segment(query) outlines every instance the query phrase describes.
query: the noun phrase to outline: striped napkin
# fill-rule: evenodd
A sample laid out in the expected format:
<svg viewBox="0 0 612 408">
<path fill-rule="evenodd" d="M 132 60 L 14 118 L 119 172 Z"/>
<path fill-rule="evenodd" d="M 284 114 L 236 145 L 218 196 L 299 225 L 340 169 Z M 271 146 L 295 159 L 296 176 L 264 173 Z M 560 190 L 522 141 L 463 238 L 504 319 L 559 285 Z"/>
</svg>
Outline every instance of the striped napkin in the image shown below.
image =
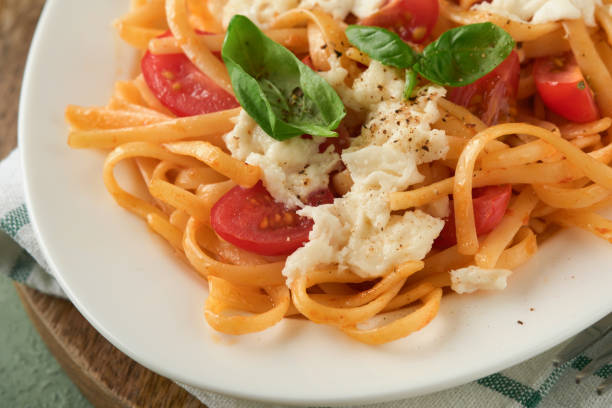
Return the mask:
<svg viewBox="0 0 612 408">
<path fill-rule="evenodd" d="M 561 345 L 541 355 L 503 371 L 459 387 L 429 395 L 401 401 L 367 405 L 371 408 L 392 408 L 417 407 L 421 408 L 456 407 L 552 408 L 565 407 L 612 408 L 612 393 L 599 397 L 594 390 L 599 383 L 612 374 L 612 365 L 609 364 L 577 386 L 574 381 L 576 371 L 586 366 L 599 351 L 597 345 L 561 367 L 553 368 L 551 363 L 554 355 L 560 350 Z M 49 294 L 66 297 L 49 269 L 39 246 L 29 219 L 24 197 L 22 175 L 18 151 L 14 150 L 0 165 L 0 230 L 5 233 L 0 233 L 0 274 Z M 238 399 L 178 384 L 211 408 L 270 408 L 274 405 Z"/>
</svg>

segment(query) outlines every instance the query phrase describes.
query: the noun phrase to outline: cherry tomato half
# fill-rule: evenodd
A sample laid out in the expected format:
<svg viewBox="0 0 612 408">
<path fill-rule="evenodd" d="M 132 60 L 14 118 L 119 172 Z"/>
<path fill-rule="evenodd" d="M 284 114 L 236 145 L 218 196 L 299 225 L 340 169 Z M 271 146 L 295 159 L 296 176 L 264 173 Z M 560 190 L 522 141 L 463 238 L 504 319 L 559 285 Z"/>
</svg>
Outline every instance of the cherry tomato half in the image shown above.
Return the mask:
<svg viewBox="0 0 612 408">
<path fill-rule="evenodd" d="M 184 54 L 153 54 L 147 50 L 141 61 L 141 68 L 145 82 L 159 101 L 173 113 L 181 117 L 209 113 L 239 107 L 237 100 L 196 67 Z M 169 32 L 162 35 L 161 37 L 171 36 Z"/>
<path fill-rule="evenodd" d="M 510 185 L 502 185 L 473 189 L 473 206 L 477 235 L 482 235 L 491 232 L 501 221 L 506 211 L 512 194 L 512 190 Z M 438 237 L 434 242 L 434 247 L 444 249 L 452 246 L 457 243 L 455 227 L 455 220 L 453 206 L 451 205 L 450 213 L 442 231 Z"/>
<path fill-rule="evenodd" d="M 351 137 L 345 125 L 341 123 L 337 129 L 338 137 L 332 138 L 327 138 L 323 143 L 319 145 L 319 152 L 322 153 L 326 151 L 329 146 L 334 146 L 334 151 L 340 155 L 344 149 L 350 147 L 351 141 Z"/>
<path fill-rule="evenodd" d="M 535 59 L 533 74 L 537 89 L 545 105 L 553 112 L 573 122 L 589 122 L 599 119 L 599 112 L 591 90 L 582 73 L 572 52 L 560 56 Z"/>
<path fill-rule="evenodd" d="M 225 240 L 245 250 L 268 256 L 289 255 L 308 241 L 309 233 L 313 226 L 313 221 L 309 218 L 298 216 L 295 209 L 288 209 L 281 203 L 277 203 L 265 188 L 261 181 L 252 188 L 235 187 L 223 196 L 211 209 L 211 224 L 216 233 Z M 333 202 L 333 194 L 327 189 L 312 193 L 308 200 L 310 205 L 328 204 Z"/>
<path fill-rule="evenodd" d="M 488 125 L 493 125 L 499 122 L 508 120 L 512 115 L 512 111 L 516 101 L 516 97 L 518 90 L 520 75 L 520 60 L 517 52 L 513 51 L 503 62 L 490 73 L 471 84 L 461 87 L 452 88 L 449 93 L 449 99 L 455 103 L 466 107 L 473 113 L 478 116 Z"/>
<path fill-rule="evenodd" d="M 438 0 L 391 0 L 376 13 L 364 19 L 359 23 L 363 25 L 383 27 L 396 32 L 403 40 L 415 43 L 421 43 L 426 40 L 436 24 L 439 14 L 439 5 Z"/>
<path fill-rule="evenodd" d="M 315 68 L 311 57 L 309 56 L 311 55 L 308 55 L 302 59 L 301 62 L 308 66 L 310 69 L 315 70 Z"/>
<path fill-rule="evenodd" d="M 324 142 L 319 145 L 319 153 L 323 153 L 327 150 L 329 146 L 333 146 L 336 153 L 341 154 L 344 149 L 350 147 L 351 141 L 351 137 L 347 128 L 342 122 L 336 130 L 338 134 L 338 137 L 333 137 L 327 138 Z M 310 135 L 302 135 L 301 138 L 306 139 L 312 140 L 314 138 Z"/>
</svg>

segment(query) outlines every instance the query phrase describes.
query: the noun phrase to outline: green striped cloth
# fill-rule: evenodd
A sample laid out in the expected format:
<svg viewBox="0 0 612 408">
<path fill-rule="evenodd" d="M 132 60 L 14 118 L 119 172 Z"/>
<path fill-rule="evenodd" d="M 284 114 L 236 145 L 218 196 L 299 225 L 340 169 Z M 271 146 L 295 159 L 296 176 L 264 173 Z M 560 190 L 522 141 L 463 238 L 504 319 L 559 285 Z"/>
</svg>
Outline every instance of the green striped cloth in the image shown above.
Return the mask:
<svg viewBox="0 0 612 408">
<path fill-rule="evenodd" d="M 554 356 L 561 346 L 511 368 L 459 387 L 429 395 L 406 400 L 370 405 L 371 408 L 430 407 L 519 407 L 532 408 L 583 407 L 612 408 L 612 395 L 598 396 L 595 391 L 596 385 L 612 374 L 612 365 L 607 365 L 577 386 L 574 381 L 576 372 L 588 364 L 598 351 L 597 345 L 563 366 L 553 369 L 551 362 Z M 16 281 L 53 295 L 65 297 L 61 289 L 52 275 L 41 252 L 28 216 L 24 198 L 22 178 L 18 154 L 15 150 L 9 157 L 0 163 L 0 231 L 0 274 L 4 274 Z M 179 384 L 211 408 L 269 408 L 273 405 L 237 399 Z"/>
</svg>

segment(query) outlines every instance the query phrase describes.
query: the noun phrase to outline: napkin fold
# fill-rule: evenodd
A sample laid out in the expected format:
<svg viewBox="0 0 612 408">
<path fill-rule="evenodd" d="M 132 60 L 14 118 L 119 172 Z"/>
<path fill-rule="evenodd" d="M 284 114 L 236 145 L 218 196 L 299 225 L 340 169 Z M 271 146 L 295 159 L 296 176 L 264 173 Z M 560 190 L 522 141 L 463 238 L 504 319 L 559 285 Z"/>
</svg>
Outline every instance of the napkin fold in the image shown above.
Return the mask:
<svg viewBox="0 0 612 408">
<path fill-rule="evenodd" d="M 596 395 L 595 388 L 599 383 L 612 374 L 612 364 L 607 365 L 578 385 L 574 383 L 575 372 L 587 365 L 603 346 L 597 344 L 561 367 L 552 368 L 552 358 L 563 344 L 538 356 L 499 373 L 493 374 L 468 384 L 437 393 L 405 400 L 364 406 L 370 408 L 397 408 L 416 407 L 423 408 L 456 407 L 550 408 L 568 407 L 612 408 L 612 393 L 602 396 Z M 39 246 L 25 203 L 21 165 L 18 150 L 14 151 L 0 163 L 0 231 L 0 273 L 14 280 L 51 295 L 66 297 L 49 267 Z M 271 408 L 279 405 L 243 400 L 194 388 L 183 384 L 178 384 L 211 408 Z M 612 340 L 612 332 L 608 335 Z"/>
</svg>

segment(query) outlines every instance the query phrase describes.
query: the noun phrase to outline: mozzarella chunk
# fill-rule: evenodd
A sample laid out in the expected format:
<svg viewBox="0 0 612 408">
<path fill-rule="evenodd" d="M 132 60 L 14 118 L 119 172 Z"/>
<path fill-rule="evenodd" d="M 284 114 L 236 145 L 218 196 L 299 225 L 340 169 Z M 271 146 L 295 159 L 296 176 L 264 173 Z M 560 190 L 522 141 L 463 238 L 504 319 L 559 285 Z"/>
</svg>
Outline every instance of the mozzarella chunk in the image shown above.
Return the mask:
<svg viewBox="0 0 612 408">
<path fill-rule="evenodd" d="M 409 105 L 398 101 L 386 101 L 379 104 L 366 123 L 360 136 L 354 140 L 349 150 L 357 149 L 370 145 L 391 145 L 395 149 L 405 154 L 413 153 L 416 158 L 416 165 L 444 158 L 448 150 L 448 145 L 445 132 L 441 130 L 432 129 L 431 124 L 435 122 L 441 117 L 437 105 L 437 100 L 445 95 L 444 88 L 432 86 L 419 93 L 418 103 Z"/>
<path fill-rule="evenodd" d="M 448 196 L 445 196 L 440 198 L 429 203 L 421 208 L 424 212 L 435 217 L 443 219 L 450 217 L 450 200 Z"/>
<path fill-rule="evenodd" d="M 223 10 L 222 24 L 226 27 L 233 16 L 237 14 L 245 15 L 258 25 L 264 28 L 269 26 L 279 15 L 292 9 L 298 8 L 313 9 L 318 8 L 330 14 L 336 19 L 343 20 L 351 13 L 360 18 L 364 18 L 374 13 L 381 7 L 385 0 L 229 0 Z"/>
<path fill-rule="evenodd" d="M 329 182 L 329 174 L 340 166 L 340 158 L 331 145 L 324 153 L 319 153 L 319 145 L 324 142 L 325 138 L 306 139 L 297 137 L 282 142 L 274 139 L 265 133 L 246 112 L 242 111 L 234 129 L 224 136 L 224 140 L 233 157 L 260 167 L 263 173 L 263 183 L 275 200 L 283 203 L 289 207 L 302 207 L 310 194 L 327 187 Z"/>
<path fill-rule="evenodd" d="M 315 224 L 309 236 L 309 242 L 288 257 L 283 273 L 289 285 L 294 279 L 321 265 L 328 264 L 337 265 L 340 270 L 349 269 L 360 276 L 372 278 L 384 275 L 394 266 L 410 261 L 423 259 L 431 249 L 434 240 L 442 230 L 444 222 L 419 210 L 406 212 L 402 215 L 391 215 L 388 193 L 402 190 L 423 180 L 417 169 L 417 164 L 442 158 L 448 149 L 444 132 L 431 129 L 431 124 L 438 119 L 437 100 L 444 95 L 444 88 L 430 87 L 422 92 L 414 103 L 396 102 L 380 102 L 369 115 L 361 135 L 354 140 L 350 148 L 342 152 L 342 159 L 354 182 L 350 192 L 330 205 L 303 208 L 298 214 L 312 218 Z M 421 149 L 424 144 L 432 145 L 432 149 L 428 151 Z"/>
<path fill-rule="evenodd" d="M 330 14 L 336 19 L 343 20 L 351 13 L 360 18 L 364 18 L 376 12 L 386 0 L 302 0 L 299 5 L 301 8 L 312 9 L 317 7 Z"/>
<path fill-rule="evenodd" d="M 354 15 L 362 19 L 371 15 L 377 12 L 386 2 L 386 0 L 355 0 L 353 3 L 352 12 Z"/>
<path fill-rule="evenodd" d="M 288 257 L 283 273 L 288 279 L 289 284 L 298 276 L 302 275 L 322 264 L 337 264 L 340 270 L 349 269 L 360 276 L 372 278 L 384 275 L 393 267 L 409 260 L 420 260 L 431 250 L 433 241 L 443 228 L 444 222 L 420 211 L 406 212 L 403 216 L 391 215 L 387 194 L 376 191 L 365 193 L 349 192 L 345 197 L 336 199 L 334 204 L 303 208 L 298 214 L 312 218 L 314 222 L 314 227 L 310 234 L 308 243 L 293 254 Z"/>
<path fill-rule="evenodd" d="M 386 144 L 382 146 L 372 145 L 342 154 L 342 159 L 349 171 L 354 182 L 355 187 L 354 190 L 365 191 L 374 190 L 389 191 L 387 192 L 403 190 L 409 186 L 423 181 L 423 176 L 418 172 L 414 158 L 393 147 L 394 146 Z"/>
<path fill-rule="evenodd" d="M 505 269 L 485 269 L 474 266 L 471 266 L 455 270 L 450 272 L 452 285 L 451 288 L 456 292 L 460 294 L 468 293 L 472 293 L 478 290 L 502 290 L 506 288 L 507 284 L 507 278 L 511 275 L 512 271 Z"/>
<path fill-rule="evenodd" d="M 390 67 L 384 65 L 378 61 L 372 60 L 369 66 L 354 82 L 352 88 L 347 87 L 344 81 L 348 74 L 347 70 L 342 67 L 338 59 L 334 54 L 329 59 L 331 70 L 319 73 L 336 91 L 346 106 L 355 111 L 362 112 L 367 112 L 373 109 L 382 101 L 401 101 L 403 97 L 403 93 L 405 86 L 405 82 L 401 74 L 397 69 Z"/>
<path fill-rule="evenodd" d="M 595 26 L 595 19 L 594 15 L 596 6 L 602 4 L 601 0 L 531 0 L 527 1 L 521 0 L 494 0 L 490 3 L 484 2 L 473 6 L 473 9 L 486 11 L 516 20 L 535 24 L 539 24 L 557 21 L 567 19 L 584 19 L 585 23 L 590 26 Z"/>
<path fill-rule="evenodd" d="M 228 26 L 231 19 L 234 15 L 240 14 L 245 16 L 262 28 L 266 28 L 273 22 L 275 18 L 291 9 L 298 7 L 300 0 L 228 0 L 223 10 L 222 23 L 224 27 Z"/>
</svg>

